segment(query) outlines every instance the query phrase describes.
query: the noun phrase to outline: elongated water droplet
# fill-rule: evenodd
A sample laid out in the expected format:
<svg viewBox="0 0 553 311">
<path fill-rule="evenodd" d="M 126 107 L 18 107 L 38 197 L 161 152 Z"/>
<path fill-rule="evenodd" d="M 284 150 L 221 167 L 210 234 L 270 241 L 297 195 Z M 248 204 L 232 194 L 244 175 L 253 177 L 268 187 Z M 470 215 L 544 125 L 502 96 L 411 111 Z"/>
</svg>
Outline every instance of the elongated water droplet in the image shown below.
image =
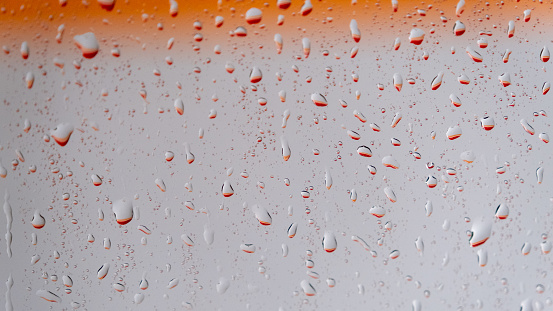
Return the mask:
<svg viewBox="0 0 553 311">
<path fill-rule="evenodd" d="M 507 204 L 502 203 L 498 205 L 495 212 L 495 216 L 499 219 L 506 219 L 509 215 L 509 209 L 507 205 Z"/>
<path fill-rule="evenodd" d="M 473 61 L 478 63 L 483 61 L 483 59 L 482 55 L 470 46 L 467 46 L 466 51 L 466 52 L 468 55 Z"/>
<path fill-rule="evenodd" d="M 311 49 L 311 44 L 309 38 L 303 38 L 302 41 L 304 57 L 307 58 L 309 57 Z"/>
<path fill-rule="evenodd" d="M 418 300 L 413 300 L 412 303 L 412 311 L 421 311 L 422 309 L 422 305 L 420 301 Z"/>
<path fill-rule="evenodd" d="M 350 56 L 351 58 L 355 58 L 357 55 L 359 51 L 359 47 L 355 46 L 357 47 L 353 47 L 350 52 Z"/>
<path fill-rule="evenodd" d="M 306 296 L 314 296 L 316 295 L 316 291 L 314 287 L 306 280 L 302 280 L 304 281 L 301 281 L 300 285 L 303 291 Z"/>
<path fill-rule="evenodd" d="M 527 119 L 521 119 L 521 121 L 520 122 L 525 131 L 531 135 L 533 135 L 535 134 L 535 130 L 534 129 L 526 120 Z"/>
<path fill-rule="evenodd" d="M 204 234 L 203 232 L 204 240 L 207 245 L 212 245 L 214 241 L 214 237 L 215 231 L 211 228 L 209 224 L 205 224 L 204 227 Z"/>
<path fill-rule="evenodd" d="M 395 128 L 399 122 L 400 122 L 402 118 L 402 114 L 401 112 L 397 112 L 394 116 L 393 120 L 392 118 L 391 127 L 394 128 Z"/>
<path fill-rule="evenodd" d="M 324 234 L 322 242 L 323 248 L 327 253 L 330 253 L 335 251 L 337 247 L 337 241 L 335 236 L 333 232 L 327 230 Z"/>
<path fill-rule="evenodd" d="M 283 257 L 287 257 L 288 256 L 288 252 L 289 250 L 287 245 L 285 244 L 283 244 L 281 245 L 282 249 L 282 255 Z"/>
<path fill-rule="evenodd" d="M 284 161 L 288 161 L 291 155 L 291 150 L 289 144 L 287 140 L 284 136 L 281 136 L 281 140 L 282 154 Z"/>
<path fill-rule="evenodd" d="M 168 289 L 172 289 L 176 287 L 179 283 L 179 279 L 178 278 L 174 278 L 172 279 L 171 279 L 166 287 Z"/>
<path fill-rule="evenodd" d="M 333 180 L 330 172 L 328 168 L 327 168 L 325 172 L 325 188 L 326 186 L 327 190 L 330 190 L 333 184 Z"/>
<path fill-rule="evenodd" d="M 531 14 L 532 10 L 528 9 L 523 12 L 524 16 L 524 20 L 525 22 L 529 22 L 531 18 Z"/>
<path fill-rule="evenodd" d="M 550 241 L 542 241 L 540 244 L 541 249 L 543 254 L 549 254 L 551 251 L 553 247 L 553 243 Z"/>
<path fill-rule="evenodd" d="M 360 31 L 358 27 L 357 21 L 354 19 L 353 18 L 350 22 L 350 29 L 352 37 L 355 42 L 359 42 L 361 37 Z"/>
<path fill-rule="evenodd" d="M 216 285 L 216 290 L 218 294 L 223 294 L 227 291 L 230 286 L 230 281 L 227 279 L 223 277 L 221 277 Z"/>
<path fill-rule="evenodd" d="M 324 107 L 328 105 L 328 103 L 326 99 L 322 94 L 318 93 L 314 93 L 311 95 L 311 99 L 315 105 L 320 107 Z"/>
<path fill-rule="evenodd" d="M 393 76 L 393 82 L 394 86 L 398 92 L 401 91 L 403 84 L 403 79 L 401 75 L 397 73 L 396 72 Z"/>
<path fill-rule="evenodd" d="M 424 251 L 424 243 L 422 237 L 419 236 L 415 241 L 415 246 L 420 255 L 423 255 Z"/>
<path fill-rule="evenodd" d="M 296 235 L 297 231 L 297 227 L 298 227 L 297 223 L 292 223 L 289 227 L 287 233 L 289 238 L 292 238 Z"/>
<path fill-rule="evenodd" d="M 261 81 L 262 79 L 262 74 L 261 70 L 257 67 L 254 66 L 251 71 L 250 74 L 250 82 L 253 83 L 257 83 Z"/>
<path fill-rule="evenodd" d="M 537 183 L 540 184 L 543 182 L 544 167 L 543 169 L 543 167 L 539 167 L 536 171 Z"/>
<path fill-rule="evenodd" d="M 459 0 L 456 7 L 456 14 L 459 18 L 464 11 L 465 7 L 465 0 Z"/>
<path fill-rule="evenodd" d="M 351 189 L 350 194 L 350 198 L 352 202 L 356 202 L 357 198 L 357 193 L 355 189 Z"/>
<path fill-rule="evenodd" d="M 268 211 L 263 207 L 257 205 L 253 205 L 252 207 L 252 211 L 253 211 L 255 216 L 261 225 L 267 226 L 272 224 L 272 218 Z"/>
<path fill-rule="evenodd" d="M 509 61 L 509 58 L 512 52 L 510 49 L 506 49 L 506 50 L 503 56 L 503 62 L 506 63 Z"/>
<path fill-rule="evenodd" d="M 110 264 L 109 263 L 105 263 L 98 269 L 97 276 L 100 280 L 105 278 L 108 273 L 110 268 Z"/>
<path fill-rule="evenodd" d="M 32 72 L 28 72 L 25 77 L 25 79 L 26 85 L 28 89 L 31 89 L 34 83 L 35 79 L 35 77 L 33 73 Z"/>
<path fill-rule="evenodd" d="M 277 53 L 280 54 L 281 54 L 283 46 L 283 40 L 282 35 L 278 34 L 275 34 L 274 39 L 275 44 L 277 49 Z"/>
<path fill-rule="evenodd" d="M 369 246 L 363 239 L 358 236 L 355 236 L 355 235 L 351 237 L 352 241 L 359 243 L 366 251 L 370 251 L 370 247 Z"/>
<path fill-rule="evenodd" d="M 436 90 L 441 86 L 443 79 L 443 72 L 440 71 L 436 77 L 434 77 L 431 83 L 431 88 L 432 90 Z"/>
<path fill-rule="evenodd" d="M 305 16 L 312 12 L 313 6 L 310 0 L 305 0 L 305 1 L 302 7 L 300 13 L 301 11 L 302 16 Z"/>
<path fill-rule="evenodd" d="M 540 58 L 542 61 L 543 62 L 547 62 L 550 58 L 550 53 L 549 49 L 545 46 L 544 46 L 540 53 Z"/>
<path fill-rule="evenodd" d="M 507 31 L 508 33 L 508 37 L 510 38 L 514 36 L 515 30 L 515 22 L 511 20 L 510 22 L 509 20 L 508 27 Z"/>
<path fill-rule="evenodd" d="M 432 202 L 428 200 L 425 205 L 425 213 L 428 218 L 432 213 L 433 211 L 433 206 Z"/>
<path fill-rule="evenodd" d="M 527 242 L 525 243 L 524 243 L 521 249 L 521 254 L 526 256 L 527 255 L 529 254 L 532 248 L 532 247 L 531 243 Z"/>
<path fill-rule="evenodd" d="M 49 302 L 60 303 L 62 302 L 62 299 L 57 295 L 49 291 L 45 290 L 38 290 L 36 293 L 36 295 L 45 300 Z"/>
</svg>

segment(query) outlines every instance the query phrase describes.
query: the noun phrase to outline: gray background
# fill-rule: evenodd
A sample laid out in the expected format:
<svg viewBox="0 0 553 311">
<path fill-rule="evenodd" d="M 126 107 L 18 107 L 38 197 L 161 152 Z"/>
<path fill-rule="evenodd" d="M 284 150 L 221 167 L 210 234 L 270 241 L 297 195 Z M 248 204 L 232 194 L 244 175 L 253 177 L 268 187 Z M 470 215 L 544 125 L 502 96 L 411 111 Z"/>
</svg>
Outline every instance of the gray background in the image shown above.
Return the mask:
<svg viewBox="0 0 553 311">
<path fill-rule="evenodd" d="M 5 215 L 0 216 L 0 280 L 13 276 L 12 298 L 14 310 L 71 309 L 71 302 L 80 302 L 82 309 L 177 310 L 188 302 L 197 310 L 348 310 L 375 309 L 410 310 L 413 300 L 419 300 L 424 310 L 517 310 L 523 300 L 532 299 L 535 309 L 551 309 L 551 255 L 542 255 L 539 244 L 551 229 L 551 146 L 540 141 L 537 134 L 550 131 L 549 116 L 534 117 L 533 112 L 549 109 L 550 94 L 541 95 L 541 85 L 550 79 L 550 64 L 538 59 L 552 25 L 547 21 L 551 5 L 534 2 L 470 3 L 460 19 L 468 26 L 465 35 L 456 38 L 451 31 L 455 19 L 455 2 L 435 3 L 424 18 L 413 13 L 429 4 L 400 2 L 400 11 L 393 14 L 389 4 L 313 1 L 314 11 L 305 18 L 297 14 L 302 4 L 296 1 L 288 11 L 279 10 L 274 3 L 225 1 L 218 12 L 212 2 L 207 12 L 181 0 L 179 17 L 171 20 L 164 5 L 157 10 L 147 5 L 118 3 L 121 13 L 101 11 L 93 1 L 87 9 L 74 2 L 70 8 L 91 11 L 46 18 L 51 7 L 36 3 L 22 10 L 14 3 L 5 5 L 16 11 L 2 14 L 2 42 L 12 53 L 0 55 L 1 76 L 0 93 L 0 163 L 8 169 L 8 176 L 0 181 L 0 194 L 9 193 L 13 216 L 13 258 L 8 258 L 5 248 Z M 92 30 L 100 41 L 100 52 L 93 60 L 83 60 L 71 37 Z M 126 196 L 141 213 L 126 226 L 117 225 L 111 211 L 113 202 Z M 469 246 L 467 231 L 482 218 L 493 223 L 490 239 L 478 249 Z M 65 147 L 41 139 L 60 123 L 71 123 L 76 129 Z M 242 15 L 251 7 L 263 9 L 265 28 L 247 24 Z M 260 226 L 251 208 L 255 204 L 266 208 L 272 216 L 271 226 Z M 321 244 L 324 231 L 336 233 L 337 251 L 326 254 Z M 421 47 L 407 43 L 413 23 L 427 33 Z M 256 93 L 250 89 L 249 71 L 256 65 L 264 72 Z M 41 289 L 52 291 L 64 300 L 58 304 L 46 302 L 34 294 Z M 357 18 L 362 41 L 353 43 L 349 31 L 350 18 Z M 511 212 L 506 220 L 493 219 L 496 206 L 506 202 Z M 36 209 L 46 218 L 46 227 L 37 231 L 30 223 Z M 316 107 L 309 98 L 314 91 L 327 96 L 328 107 Z M 460 125 L 464 134 L 454 142 L 446 139 L 447 128 Z M 288 138 L 292 154 L 288 162 L 282 159 L 280 137 Z M 383 167 L 381 159 L 392 154 L 402 166 L 397 170 Z M 497 124 L 491 132 L 482 130 L 479 119 L 491 115 Z M 487 49 L 477 47 L 480 30 L 492 31 Z M 378 255 L 374 257 L 351 239 L 352 234 L 363 238 Z M 464 52 L 471 44 L 485 59 L 475 64 Z M 303 55 L 301 38 L 311 38 L 311 56 L 307 59 L 295 59 Z M 227 32 L 241 25 L 249 29 L 247 38 L 230 37 Z M 490 260 L 484 268 L 478 265 L 476 250 L 486 248 Z M 308 279 L 318 294 L 306 298 L 299 284 Z M 437 91 L 430 91 L 431 80 L 442 70 L 445 81 Z M 376 204 L 386 207 L 386 215 L 378 220 L 367 211 Z M 235 195 L 224 199 L 220 189 L 227 178 L 233 186 Z M 217 294 L 216 285 L 222 276 L 231 282 L 226 294 Z M 373 150 L 373 158 L 360 158 L 355 149 L 364 144 Z M 277 56 L 273 38 L 276 32 L 284 37 L 283 53 Z M 461 162 L 460 153 L 471 149 L 477 157 L 473 164 Z M 504 89 L 496 77 L 505 72 L 511 73 L 512 85 Z M 403 75 L 403 89 L 398 93 L 391 82 L 394 72 Z M 26 61 L 18 53 L 23 40 L 28 42 L 32 53 Z M 177 97 L 185 102 L 185 115 L 177 115 L 172 104 Z M 64 22 L 66 28 L 62 45 L 55 42 L 56 28 Z M 104 262 L 112 265 L 103 281 L 96 278 L 97 271 Z M 64 292 L 62 274 L 73 277 L 72 294 Z M 525 132 L 519 122 L 524 117 L 536 129 L 536 136 Z M 448 166 L 458 170 L 448 185 L 441 178 Z M 424 182 L 429 173 L 438 178 L 438 187 L 429 190 Z M 516 19 L 526 8 L 535 8 L 529 23 Z M 383 190 L 387 186 L 396 191 L 397 203 L 388 202 Z M 214 243 L 208 246 L 203 236 L 206 225 L 214 231 Z M 29 70 L 36 76 L 33 88 L 27 90 L 24 77 Z M 25 162 L 12 169 L 16 148 L 24 154 Z M 516 20 L 515 38 L 507 38 L 507 21 Z M 299 223 L 296 237 L 288 239 L 286 229 L 293 222 Z M 413 242 L 419 235 L 424 239 L 425 253 L 419 254 Z M 241 243 L 255 244 L 257 251 L 251 255 L 240 250 Z M 196 162 L 187 164 L 184 144 L 189 143 Z M 327 191 L 324 181 L 326 167 L 332 173 L 333 187 Z M 143 292 L 138 286 L 144 271 L 151 286 Z M 103 175 L 103 185 L 93 187 L 90 174 Z M 189 249 L 181 240 L 181 234 L 188 234 L 196 244 Z M 115 41 L 120 45 L 121 57 L 115 58 L 109 53 Z M 289 108 L 291 113 L 287 128 L 282 129 L 282 113 Z M 433 201 L 434 213 L 426 218 L 424 206 L 427 200 Z M 464 103 L 457 109 L 448 100 L 452 92 Z M 469 85 L 458 84 L 457 77 L 464 72 L 472 80 Z M 544 182 L 537 185 L 536 168 L 545 167 Z M 155 178 L 162 178 L 168 188 L 164 194 L 156 187 Z M 362 124 L 352 114 L 356 108 L 369 119 Z M 522 256 L 521 247 L 526 241 L 532 244 L 530 255 Z M 220 30 L 213 25 L 216 14 L 226 18 Z M 395 112 L 404 114 L 397 127 L 390 127 Z M 123 293 L 116 292 L 111 285 L 119 281 L 127 286 Z M 348 128 L 361 134 L 359 142 L 347 137 Z M 508 64 L 501 61 L 506 47 L 513 51 Z M 62 71 L 51 60 L 57 56 L 66 61 Z M 137 292 L 146 295 L 141 305 L 132 303 Z M 284 26 L 276 26 L 276 14 L 286 15 Z M 42 279 L 42 272 L 58 276 L 58 282 Z M 399 51 L 391 49 L 396 36 L 403 40 Z M 175 153 L 174 161 L 166 163 L 164 153 L 169 150 Z M 355 59 L 348 57 L 353 45 L 361 48 Z M 236 68 L 233 74 L 225 72 L 225 63 L 232 62 Z M 22 132 L 25 118 L 33 124 L 29 133 Z M 351 188 L 359 193 L 356 203 L 348 199 Z M 145 224 L 153 233 L 147 236 L 136 228 Z M 202 31 L 192 29 L 195 19 L 204 22 Z M 299 192 L 310 186 L 310 199 L 303 199 Z M 172 278 L 181 280 L 176 288 L 165 288 Z M 102 240 L 110 237 L 113 248 L 104 250 Z M 410 153 L 416 146 L 423 158 L 417 161 Z M 279 102 L 278 91 L 287 91 L 286 103 Z M 193 200 L 197 210 L 191 212 L 183 204 Z M 321 275 L 317 281 L 306 275 L 309 269 Z M 373 177 L 366 168 L 370 163 L 379 170 Z M 175 47 L 167 51 L 166 42 L 175 36 Z M 401 251 L 397 260 L 387 258 L 394 249 Z M 268 99 L 265 108 L 256 104 L 259 96 Z M 205 37 L 199 44 L 192 39 L 198 31 Z M 222 45 L 222 55 L 212 53 L 216 43 Z M 82 68 L 76 71 L 71 62 L 82 59 Z M 138 94 L 143 87 L 148 92 L 147 103 Z M 373 132 L 368 123 L 377 123 L 383 131 Z M 398 138 L 403 145 L 394 148 L 389 139 Z M 326 278 L 335 278 L 336 287 L 328 288 Z M 505 175 L 494 171 L 509 162 Z M 218 111 L 216 119 L 208 119 L 210 108 Z M 288 257 L 282 257 L 282 243 L 289 247 Z M 36 265 L 29 264 L 36 253 L 42 257 Z M 38 235 L 38 245 L 31 245 L 31 233 Z M 172 67 L 164 63 L 166 55 L 174 58 Z M 316 263 L 313 269 L 306 268 L 306 258 Z M 389 233 L 383 226 L 388 220 L 394 225 Z M 359 83 L 352 82 L 351 72 L 359 74 Z M 538 283 L 546 287 L 543 294 L 536 293 Z M 142 13 L 151 14 L 147 22 L 139 20 Z M 37 165 L 37 173 L 27 173 L 31 164 Z M 450 20 L 442 26 L 440 11 Z M 187 181 L 193 184 L 193 193 L 184 188 Z M 422 60 L 423 49 L 430 53 L 429 60 Z M 447 219 L 452 225 L 446 232 L 442 226 Z M 52 257 L 55 249 L 62 254 L 58 261 Z M 205 130 L 204 139 L 197 138 L 200 127 Z M 98 220 L 98 208 L 104 212 L 105 220 Z M 88 233 L 95 236 L 95 243 L 87 242 Z M 156 29 L 157 22 L 165 24 L 163 32 Z M 437 166 L 430 170 L 425 167 L 430 160 Z M 416 85 L 409 85 L 406 78 L 415 78 Z M 51 171 L 58 167 L 64 179 Z M 339 98 L 350 104 L 342 109 Z M 275 72 L 284 74 L 280 83 Z"/>
</svg>

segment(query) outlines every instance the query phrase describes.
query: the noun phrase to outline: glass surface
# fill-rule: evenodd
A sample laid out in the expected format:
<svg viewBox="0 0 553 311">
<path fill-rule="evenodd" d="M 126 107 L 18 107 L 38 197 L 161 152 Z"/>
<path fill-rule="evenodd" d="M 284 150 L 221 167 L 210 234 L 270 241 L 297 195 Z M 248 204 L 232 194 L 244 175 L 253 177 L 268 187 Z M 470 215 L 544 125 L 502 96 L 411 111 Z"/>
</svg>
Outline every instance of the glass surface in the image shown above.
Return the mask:
<svg viewBox="0 0 553 311">
<path fill-rule="evenodd" d="M 3 208 L 0 212 L 0 305 L 8 310 L 552 310 L 552 187 L 550 106 L 552 9 L 551 1 L 364 1 L 273 0 L 267 1 L 101 0 L 7 1 L 0 2 L 0 192 Z"/>
</svg>

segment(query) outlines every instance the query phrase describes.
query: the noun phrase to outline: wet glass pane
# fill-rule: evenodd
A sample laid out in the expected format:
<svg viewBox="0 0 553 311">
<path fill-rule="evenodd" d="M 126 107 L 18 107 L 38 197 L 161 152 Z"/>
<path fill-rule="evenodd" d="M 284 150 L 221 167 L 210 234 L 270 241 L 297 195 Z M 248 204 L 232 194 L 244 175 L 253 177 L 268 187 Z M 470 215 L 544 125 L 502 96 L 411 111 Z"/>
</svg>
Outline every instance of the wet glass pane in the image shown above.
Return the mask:
<svg viewBox="0 0 553 311">
<path fill-rule="evenodd" d="M 282 0 L 259 1 L 213 0 L 86 0 L 6 1 L 0 3 L 0 199 L 0 277 L 4 310 L 525 310 L 552 310 L 551 248 L 552 208 L 551 123 L 547 113 L 550 108 L 552 5 L 546 1 L 522 1 Z"/>
</svg>

